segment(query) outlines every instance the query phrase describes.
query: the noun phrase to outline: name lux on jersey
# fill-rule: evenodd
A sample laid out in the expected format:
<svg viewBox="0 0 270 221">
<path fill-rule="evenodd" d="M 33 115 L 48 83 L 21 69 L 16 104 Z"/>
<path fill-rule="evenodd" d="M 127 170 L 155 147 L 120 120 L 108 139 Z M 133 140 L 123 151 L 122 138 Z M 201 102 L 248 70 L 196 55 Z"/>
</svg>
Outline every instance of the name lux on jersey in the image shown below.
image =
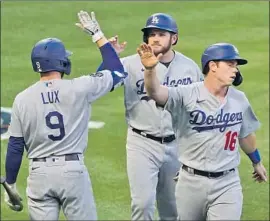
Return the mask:
<svg viewBox="0 0 270 221">
<path fill-rule="evenodd" d="M 60 103 L 59 96 L 58 98 L 59 92 L 59 90 L 54 91 L 42 92 L 41 95 L 42 100 L 43 104 L 56 103 Z"/>
</svg>

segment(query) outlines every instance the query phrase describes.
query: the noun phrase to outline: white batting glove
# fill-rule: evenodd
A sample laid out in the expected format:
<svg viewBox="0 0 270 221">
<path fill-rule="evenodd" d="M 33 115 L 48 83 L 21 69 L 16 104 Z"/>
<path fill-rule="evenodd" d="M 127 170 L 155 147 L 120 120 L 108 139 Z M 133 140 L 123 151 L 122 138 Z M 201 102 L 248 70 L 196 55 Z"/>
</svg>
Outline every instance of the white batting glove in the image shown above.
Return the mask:
<svg viewBox="0 0 270 221">
<path fill-rule="evenodd" d="M 81 28 L 87 33 L 92 36 L 92 39 L 94 43 L 99 40 L 103 37 L 104 37 L 104 35 L 100 28 L 100 27 L 95 17 L 95 13 L 93 12 L 91 12 L 91 18 L 90 15 L 86 12 L 81 10 L 78 14 L 78 16 L 80 23 L 76 23 L 76 27 L 77 26 Z"/>
<path fill-rule="evenodd" d="M 19 205 L 14 205 L 12 204 L 8 195 L 5 189 L 4 194 L 4 199 L 5 203 L 9 206 L 9 208 L 15 211 L 19 211 L 20 210 L 18 206 Z M 19 194 L 16 187 L 16 183 L 12 184 L 8 184 L 8 185 L 13 191 L 19 195 Z M 22 201 L 22 199 L 20 196 L 20 200 Z"/>
</svg>

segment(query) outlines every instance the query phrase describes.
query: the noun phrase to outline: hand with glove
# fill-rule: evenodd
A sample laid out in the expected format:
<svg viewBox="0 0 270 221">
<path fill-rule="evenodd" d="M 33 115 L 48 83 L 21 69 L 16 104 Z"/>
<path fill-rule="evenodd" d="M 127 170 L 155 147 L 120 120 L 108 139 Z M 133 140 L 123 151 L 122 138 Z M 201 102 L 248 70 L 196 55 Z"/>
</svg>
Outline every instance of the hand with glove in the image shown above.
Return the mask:
<svg viewBox="0 0 270 221">
<path fill-rule="evenodd" d="M 9 208 L 15 211 L 20 211 L 24 208 L 23 207 L 22 203 L 16 204 L 12 203 L 6 190 L 4 192 L 4 199 L 5 203 L 9 206 Z M 12 192 L 12 194 L 16 196 L 17 199 L 18 197 L 21 202 L 22 200 L 22 199 L 19 194 L 16 187 L 16 183 L 12 184 L 7 184 L 6 182 L 6 184 L 8 187 Z M 18 199 L 17 201 L 19 202 Z"/>
<path fill-rule="evenodd" d="M 80 23 L 76 23 L 76 26 L 80 27 L 82 29 L 88 34 L 92 36 L 92 39 L 94 43 L 103 38 L 104 36 L 103 32 L 102 32 L 98 23 L 95 17 L 95 13 L 93 12 L 91 12 L 91 16 L 86 12 L 81 10 L 78 14 L 78 16 Z"/>
</svg>

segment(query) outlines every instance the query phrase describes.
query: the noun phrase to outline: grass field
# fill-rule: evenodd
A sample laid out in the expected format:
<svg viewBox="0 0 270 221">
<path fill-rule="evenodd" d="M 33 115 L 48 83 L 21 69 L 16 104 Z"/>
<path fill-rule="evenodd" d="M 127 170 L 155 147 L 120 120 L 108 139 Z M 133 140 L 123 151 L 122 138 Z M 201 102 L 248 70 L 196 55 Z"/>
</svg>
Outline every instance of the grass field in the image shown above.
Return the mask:
<svg viewBox="0 0 270 221">
<path fill-rule="evenodd" d="M 249 60 L 249 64 L 241 68 L 244 78 L 244 82 L 239 88 L 246 93 L 252 105 L 262 124 L 261 128 L 257 133 L 257 145 L 260 149 L 264 164 L 269 172 L 269 2 L 212 2 L 140 2 L 80 2 L 70 1 L 28 2 L 18 1 L 16 2 L 2 2 L 1 7 L 1 107 L 11 107 L 15 95 L 28 86 L 38 80 L 38 75 L 32 71 L 30 60 L 30 52 L 34 43 L 43 38 L 52 36 L 62 39 L 68 49 L 73 51 L 72 62 L 72 74 L 69 78 L 94 72 L 101 59 L 98 50 L 88 37 L 74 25 L 77 20 L 77 12 L 81 10 L 94 11 L 104 33 L 108 37 L 118 34 L 121 41 L 127 40 L 128 44 L 123 56 L 135 53 L 137 46 L 141 43 L 142 37 L 141 29 L 149 15 L 156 12 L 163 12 L 171 14 L 177 21 L 180 31 L 178 44 L 174 48 L 192 58 L 199 64 L 202 51 L 210 44 L 217 42 L 230 42 L 237 46 L 241 55 Z M 126 164 L 125 157 L 126 125 L 124 116 L 123 95 L 121 88 L 97 101 L 93 106 L 92 120 L 102 121 L 106 123 L 103 129 L 89 131 L 89 139 L 85 162 L 90 171 L 98 212 L 99 220 L 130 220 L 130 200 L 127 176 L 125 168 Z M 244 202 L 242 220 L 269 220 L 269 182 L 262 184 L 254 183 L 251 177 L 252 169 L 249 159 L 243 153 L 240 171 L 244 194 Z M 1 196 L 1 220 L 27 220 L 28 216 L 25 192 L 28 162 L 24 159 L 17 181 L 17 186 L 24 200 L 25 209 L 20 213 L 12 212 L 4 203 L 2 191 Z M 4 163 L 7 141 L 1 141 L 1 174 L 4 174 Z M 64 219 L 62 213 L 60 218 Z"/>
</svg>

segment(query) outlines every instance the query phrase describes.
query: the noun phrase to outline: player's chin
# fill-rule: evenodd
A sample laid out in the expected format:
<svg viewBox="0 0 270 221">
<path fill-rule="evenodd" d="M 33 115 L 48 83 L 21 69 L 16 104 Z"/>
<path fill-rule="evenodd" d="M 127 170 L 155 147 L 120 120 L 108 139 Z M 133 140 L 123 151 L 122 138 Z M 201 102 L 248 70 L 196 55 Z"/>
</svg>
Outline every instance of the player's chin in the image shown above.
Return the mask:
<svg viewBox="0 0 270 221">
<path fill-rule="evenodd" d="M 234 78 L 230 78 L 226 83 L 226 86 L 232 86 L 235 79 Z"/>
<path fill-rule="evenodd" d="M 162 53 L 164 49 L 163 48 L 162 46 L 156 46 L 152 47 L 152 49 L 154 54 L 158 54 Z"/>
<path fill-rule="evenodd" d="M 226 86 L 232 86 L 233 84 L 233 82 L 229 82 Z"/>
</svg>

